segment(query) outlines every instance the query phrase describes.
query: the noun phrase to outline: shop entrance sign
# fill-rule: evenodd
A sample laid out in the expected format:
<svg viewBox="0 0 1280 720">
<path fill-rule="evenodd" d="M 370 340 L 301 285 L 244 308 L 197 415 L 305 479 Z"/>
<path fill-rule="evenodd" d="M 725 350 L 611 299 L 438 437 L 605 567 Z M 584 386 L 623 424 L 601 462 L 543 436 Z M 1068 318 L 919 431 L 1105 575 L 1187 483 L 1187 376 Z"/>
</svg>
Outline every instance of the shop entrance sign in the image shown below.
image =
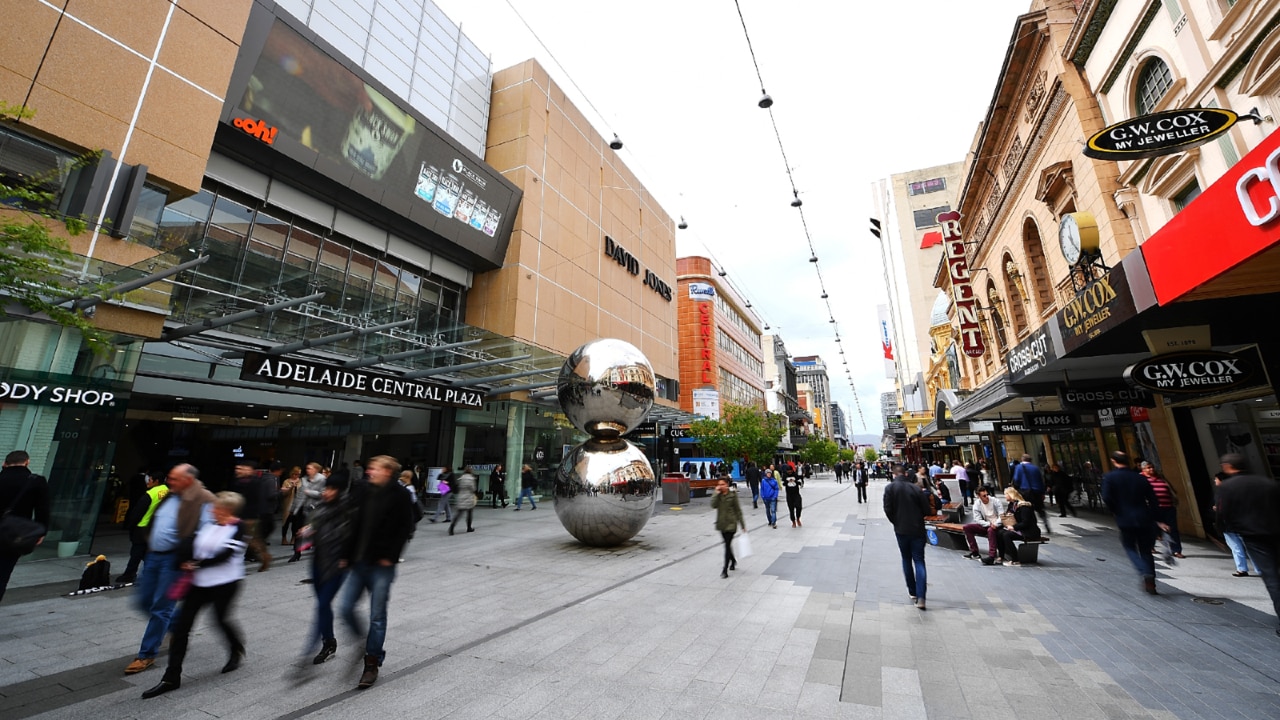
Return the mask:
<svg viewBox="0 0 1280 720">
<path fill-rule="evenodd" d="M 1130 366 L 1124 372 L 1125 379 L 1137 386 L 1162 394 L 1185 395 L 1216 394 L 1250 386 L 1261 371 L 1261 366 L 1255 349 L 1251 356 L 1247 353 L 1237 354 L 1214 351 L 1196 351 L 1158 355 Z"/>
<path fill-rule="evenodd" d="M 1211 108 L 1194 108 L 1163 111 L 1126 120 L 1105 128 L 1091 137 L 1083 153 L 1090 158 L 1119 161 L 1150 158 L 1181 152 L 1203 144 L 1229 130 L 1238 121 L 1238 115 L 1230 110 Z"/>
</svg>

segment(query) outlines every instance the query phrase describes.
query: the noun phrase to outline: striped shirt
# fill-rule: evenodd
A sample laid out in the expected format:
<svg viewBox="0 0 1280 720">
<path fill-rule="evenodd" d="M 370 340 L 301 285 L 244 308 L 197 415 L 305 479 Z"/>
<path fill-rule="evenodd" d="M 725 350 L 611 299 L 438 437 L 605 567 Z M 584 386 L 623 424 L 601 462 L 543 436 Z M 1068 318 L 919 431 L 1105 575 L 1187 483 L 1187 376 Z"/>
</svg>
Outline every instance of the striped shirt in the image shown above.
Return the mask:
<svg viewBox="0 0 1280 720">
<path fill-rule="evenodd" d="M 1156 496 L 1159 508 L 1166 509 L 1174 507 L 1173 496 L 1173 491 L 1169 485 L 1165 480 L 1155 477 L 1146 477 L 1151 486 Z"/>
</svg>

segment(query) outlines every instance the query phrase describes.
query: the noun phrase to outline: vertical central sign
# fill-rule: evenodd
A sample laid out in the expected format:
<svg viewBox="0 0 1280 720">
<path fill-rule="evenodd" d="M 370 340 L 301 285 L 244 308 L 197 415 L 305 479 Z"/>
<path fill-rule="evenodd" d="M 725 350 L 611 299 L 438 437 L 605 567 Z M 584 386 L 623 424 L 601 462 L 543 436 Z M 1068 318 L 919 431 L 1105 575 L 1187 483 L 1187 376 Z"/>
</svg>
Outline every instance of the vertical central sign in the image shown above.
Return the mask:
<svg viewBox="0 0 1280 720">
<path fill-rule="evenodd" d="M 709 303 L 702 302 L 698 304 L 699 314 L 699 335 L 701 340 L 700 361 L 700 380 L 705 385 L 714 384 L 713 360 L 712 355 L 714 346 L 712 340 L 712 328 L 711 319 L 713 306 Z"/>
<path fill-rule="evenodd" d="M 985 349 L 978 314 L 977 299 L 971 285 L 964 244 L 962 238 L 959 212 L 951 211 L 937 215 L 937 220 L 942 229 L 943 242 L 963 352 L 968 356 L 977 358 L 985 354 Z"/>
</svg>

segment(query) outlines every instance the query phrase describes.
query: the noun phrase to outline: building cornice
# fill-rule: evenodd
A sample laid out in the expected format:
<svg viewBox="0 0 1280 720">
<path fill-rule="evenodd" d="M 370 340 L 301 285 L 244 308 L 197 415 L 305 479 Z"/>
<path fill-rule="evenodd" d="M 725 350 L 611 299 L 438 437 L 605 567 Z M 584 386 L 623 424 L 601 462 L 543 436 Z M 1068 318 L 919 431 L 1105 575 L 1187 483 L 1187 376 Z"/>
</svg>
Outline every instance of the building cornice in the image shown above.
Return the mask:
<svg viewBox="0 0 1280 720">
<path fill-rule="evenodd" d="M 1081 11 L 1064 51 L 1064 57 L 1068 57 L 1072 63 L 1082 67 L 1087 63 L 1119 0 L 1089 0 Z"/>
<path fill-rule="evenodd" d="M 1112 68 L 1100 88 L 1099 94 L 1108 94 L 1124 70 L 1129 60 L 1141 42 L 1146 32 L 1158 14 L 1162 6 L 1161 0 L 1150 0 L 1147 8 L 1139 20 L 1123 48 L 1114 61 Z"/>
</svg>

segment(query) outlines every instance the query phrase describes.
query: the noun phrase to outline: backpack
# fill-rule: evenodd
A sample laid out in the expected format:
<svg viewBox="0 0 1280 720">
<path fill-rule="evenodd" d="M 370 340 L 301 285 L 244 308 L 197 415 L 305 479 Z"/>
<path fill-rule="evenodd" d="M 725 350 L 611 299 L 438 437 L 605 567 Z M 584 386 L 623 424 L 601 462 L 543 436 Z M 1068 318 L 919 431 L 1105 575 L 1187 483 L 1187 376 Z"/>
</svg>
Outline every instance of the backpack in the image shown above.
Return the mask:
<svg viewBox="0 0 1280 720">
<path fill-rule="evenodd" d="M 85 590 L 111 586 L 110 573 L 110 563 L 104 555 L 99 555 L 92 561 L 87 563 L 80 580 L 78 590 Z"/>
</svg>

